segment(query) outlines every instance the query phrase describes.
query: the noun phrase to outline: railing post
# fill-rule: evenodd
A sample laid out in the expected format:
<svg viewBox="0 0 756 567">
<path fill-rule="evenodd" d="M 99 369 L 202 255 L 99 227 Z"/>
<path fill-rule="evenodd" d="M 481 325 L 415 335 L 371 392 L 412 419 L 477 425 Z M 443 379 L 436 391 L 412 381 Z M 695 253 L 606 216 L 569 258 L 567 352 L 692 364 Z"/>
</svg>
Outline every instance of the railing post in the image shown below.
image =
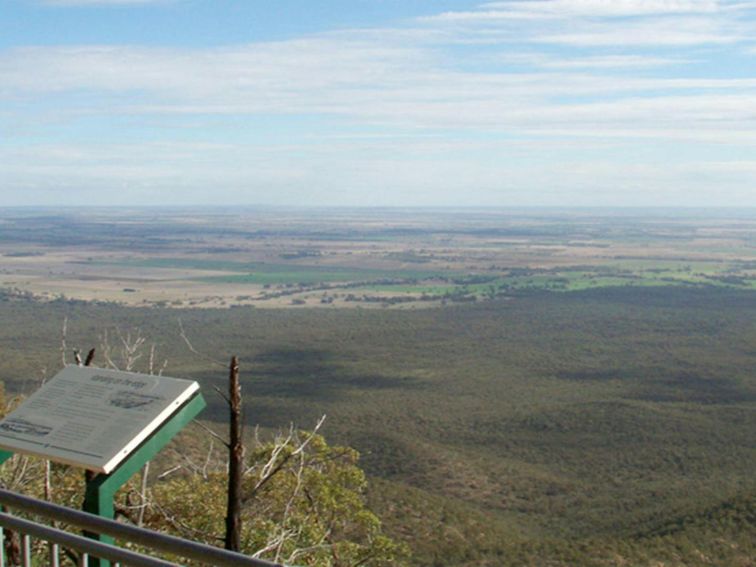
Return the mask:
<svg viewBox="0 0 756 567">
<path fill-rule="evenodd" d="M 106 482 L 96 483 L 98 477 L 107 475 L 99 475 L 91 477 L 87 476 L 85 497 L 83 505 L 83 511 L 108 519 L 114 519 L 115 512 L 114 507 L 114 501 L 115 491 L 118 487 L 114 491 Z M 84 535 L 91 538 L 110 545 L 114 544 L 114 539 L 110 536 L 93 533 L 84 531 Z M 110 567 L 110 562 L 106 560 L 93 557 L 85 564 L 91 567 Z"/>
<path fill-rule="evenodd" d="M 50 543 L 50 548 L 49 552 L 50 554 L 49 561 L 50 567 L 60 567 L 60 546 L 55 543 Z"/>
<path fill-rule="evenodd" d="M 23 567 L 32 567 L 31 542 L 31 537 L 28 535 L 22 535 L 22 563 Z"/>
</svg>

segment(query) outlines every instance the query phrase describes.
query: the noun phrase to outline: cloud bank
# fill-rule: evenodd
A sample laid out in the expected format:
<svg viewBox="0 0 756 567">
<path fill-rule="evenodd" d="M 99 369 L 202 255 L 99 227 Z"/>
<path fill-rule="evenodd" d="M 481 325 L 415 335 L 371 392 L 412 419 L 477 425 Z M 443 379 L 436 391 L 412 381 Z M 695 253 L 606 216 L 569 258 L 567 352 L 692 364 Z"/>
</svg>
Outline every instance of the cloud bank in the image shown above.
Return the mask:
<svg viewBox="0 0 756 567">
<path fill-rule="evenodd" d="M 0 52 L 0 135 L 7 139 L 0 147 L 1 181 L 9 187 L 42 190 L 55 184 L 106 186 L 110 180 L 157 188 L 184 187 L 187 195 L 200 200 L 202 184 L 213 182 L 245 202 L 301 201 L 310 189 L 318 196 L 309 200 L 346 203 L 418 204 L 437 188 L 435 199 L 443 204 L 464 204 L 465 197 L 486 204 L 552 204 L 594 200 L 611 204 L 703 204 L 717 202 L 723 192 L 756 205 L 756 197 L 747 193 L 755 178 L 748 156 L 756 144 L 756 74 L 742 71 L 755 50 L 755 2 L 714 0 L 545 0 L 484 3 L 478 9 L 434 14 L 385 28 L 343 30 L 278 41 L 190 48 L 127 45 L 17 46 Z M 79 132 L 104 129 L 107 122 L 127 123 L 130 137 L 148 141 L 146 154 L 109 131 L 98 145 Z M 45 132 L 64 129 L 66 141 L 54 142 Z M 86 4 L 96 0 L 60 0 L 51 4 Z M 133 0 L 96 3 L 138 3 Z"/>
</svg>

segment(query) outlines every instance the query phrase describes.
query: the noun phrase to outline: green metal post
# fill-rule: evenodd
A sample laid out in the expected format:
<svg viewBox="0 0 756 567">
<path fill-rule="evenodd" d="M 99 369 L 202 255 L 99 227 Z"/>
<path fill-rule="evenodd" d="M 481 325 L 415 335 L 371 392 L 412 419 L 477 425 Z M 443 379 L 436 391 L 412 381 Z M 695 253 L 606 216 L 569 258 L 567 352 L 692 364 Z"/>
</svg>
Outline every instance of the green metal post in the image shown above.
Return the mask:
<svg viewBox="0 0 756 567">
<path fill-rule="evenodd" d="M 6 461 L 13 456 L 13 453 L 8 451 L 0 450 L 0 465 L 1 465 Z"/>
<path fill-rule="evenodd" d="M 87 479 L 85 497 L 83 507 L 84 511 L 109 519 L 114 519 L 114 498 L 117 491 L 183 429 L 190 422 L 207 406 L 202 394 L 198 394 L 186 403 L 168 420 L 136 449 L 128 458 L 109 474 L 100 474 Z M 89 563 L 90 567 L 109 567 L 111 562 L 91 557 Z M 93 534 L 84 534 L 105 543 L 113 543 L 112 537 Z"/>
</svg>

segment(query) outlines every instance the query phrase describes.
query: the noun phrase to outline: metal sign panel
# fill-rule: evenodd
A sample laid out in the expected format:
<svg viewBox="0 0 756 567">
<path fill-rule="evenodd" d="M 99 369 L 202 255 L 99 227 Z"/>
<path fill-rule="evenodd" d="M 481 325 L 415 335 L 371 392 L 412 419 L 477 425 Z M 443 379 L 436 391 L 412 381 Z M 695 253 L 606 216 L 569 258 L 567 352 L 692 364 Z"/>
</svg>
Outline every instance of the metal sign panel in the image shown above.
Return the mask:
<svg viewBox="0 0 756 567">
<path fill-rule="evenodd" d="M 132 373 L 89 367 L 67 366 L 0 422 L 0 448 L 15 452 L 26 453 L 108 474 L 200 388 L 196 382 L 166 377 Z"/>
</svg>

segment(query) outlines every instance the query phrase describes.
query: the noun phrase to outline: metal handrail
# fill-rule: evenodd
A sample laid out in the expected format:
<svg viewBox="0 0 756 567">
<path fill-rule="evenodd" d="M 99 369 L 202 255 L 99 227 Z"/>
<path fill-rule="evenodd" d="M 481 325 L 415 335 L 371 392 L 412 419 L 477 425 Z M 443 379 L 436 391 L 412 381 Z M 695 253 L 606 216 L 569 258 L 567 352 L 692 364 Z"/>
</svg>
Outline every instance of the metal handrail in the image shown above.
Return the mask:
<svg viewBox="0 0 756 567">
<path fill-rule="evenodd" d="M 219 567 L 284 567 L 283 565 L 252 557 L 173 536 L 103 518 L 92 514 L 25 496 L 0 488 L 0 504 L 15 509 L 56 521 L 65 522 L 87 531 L 109 536 L 152 549 Z M 174 564 L 162 562 L 163 563 L 141 563 L 146 567 L 154 567 Z M 100 557 L 120 561 L 126 561 L 129 565 L 138 563 L 110 557 L 103 553 Z M 19 519 L 0 513 L 0 518 L 5 523 L 10 517 L 14 522 Z M 19 529 L 20 532 L 35 534 L 24 529 Z M 89 538 L 88 542 L 104 545 Z M 77 548 L 71 542 L 70 547 Z"/>
<path fill-rule="evenodd" d="M 20 518 L 4 513 L 0 513 L 0 526 L 5 529 L 10 529 L 79 551 L 90 555 L 131 566 L 138 567 L 176 567 L 175 563 L 151 557 L 116 546 L 103 543 L 93 539 L 71 533 L 55 528 Z"/>
</svg>

